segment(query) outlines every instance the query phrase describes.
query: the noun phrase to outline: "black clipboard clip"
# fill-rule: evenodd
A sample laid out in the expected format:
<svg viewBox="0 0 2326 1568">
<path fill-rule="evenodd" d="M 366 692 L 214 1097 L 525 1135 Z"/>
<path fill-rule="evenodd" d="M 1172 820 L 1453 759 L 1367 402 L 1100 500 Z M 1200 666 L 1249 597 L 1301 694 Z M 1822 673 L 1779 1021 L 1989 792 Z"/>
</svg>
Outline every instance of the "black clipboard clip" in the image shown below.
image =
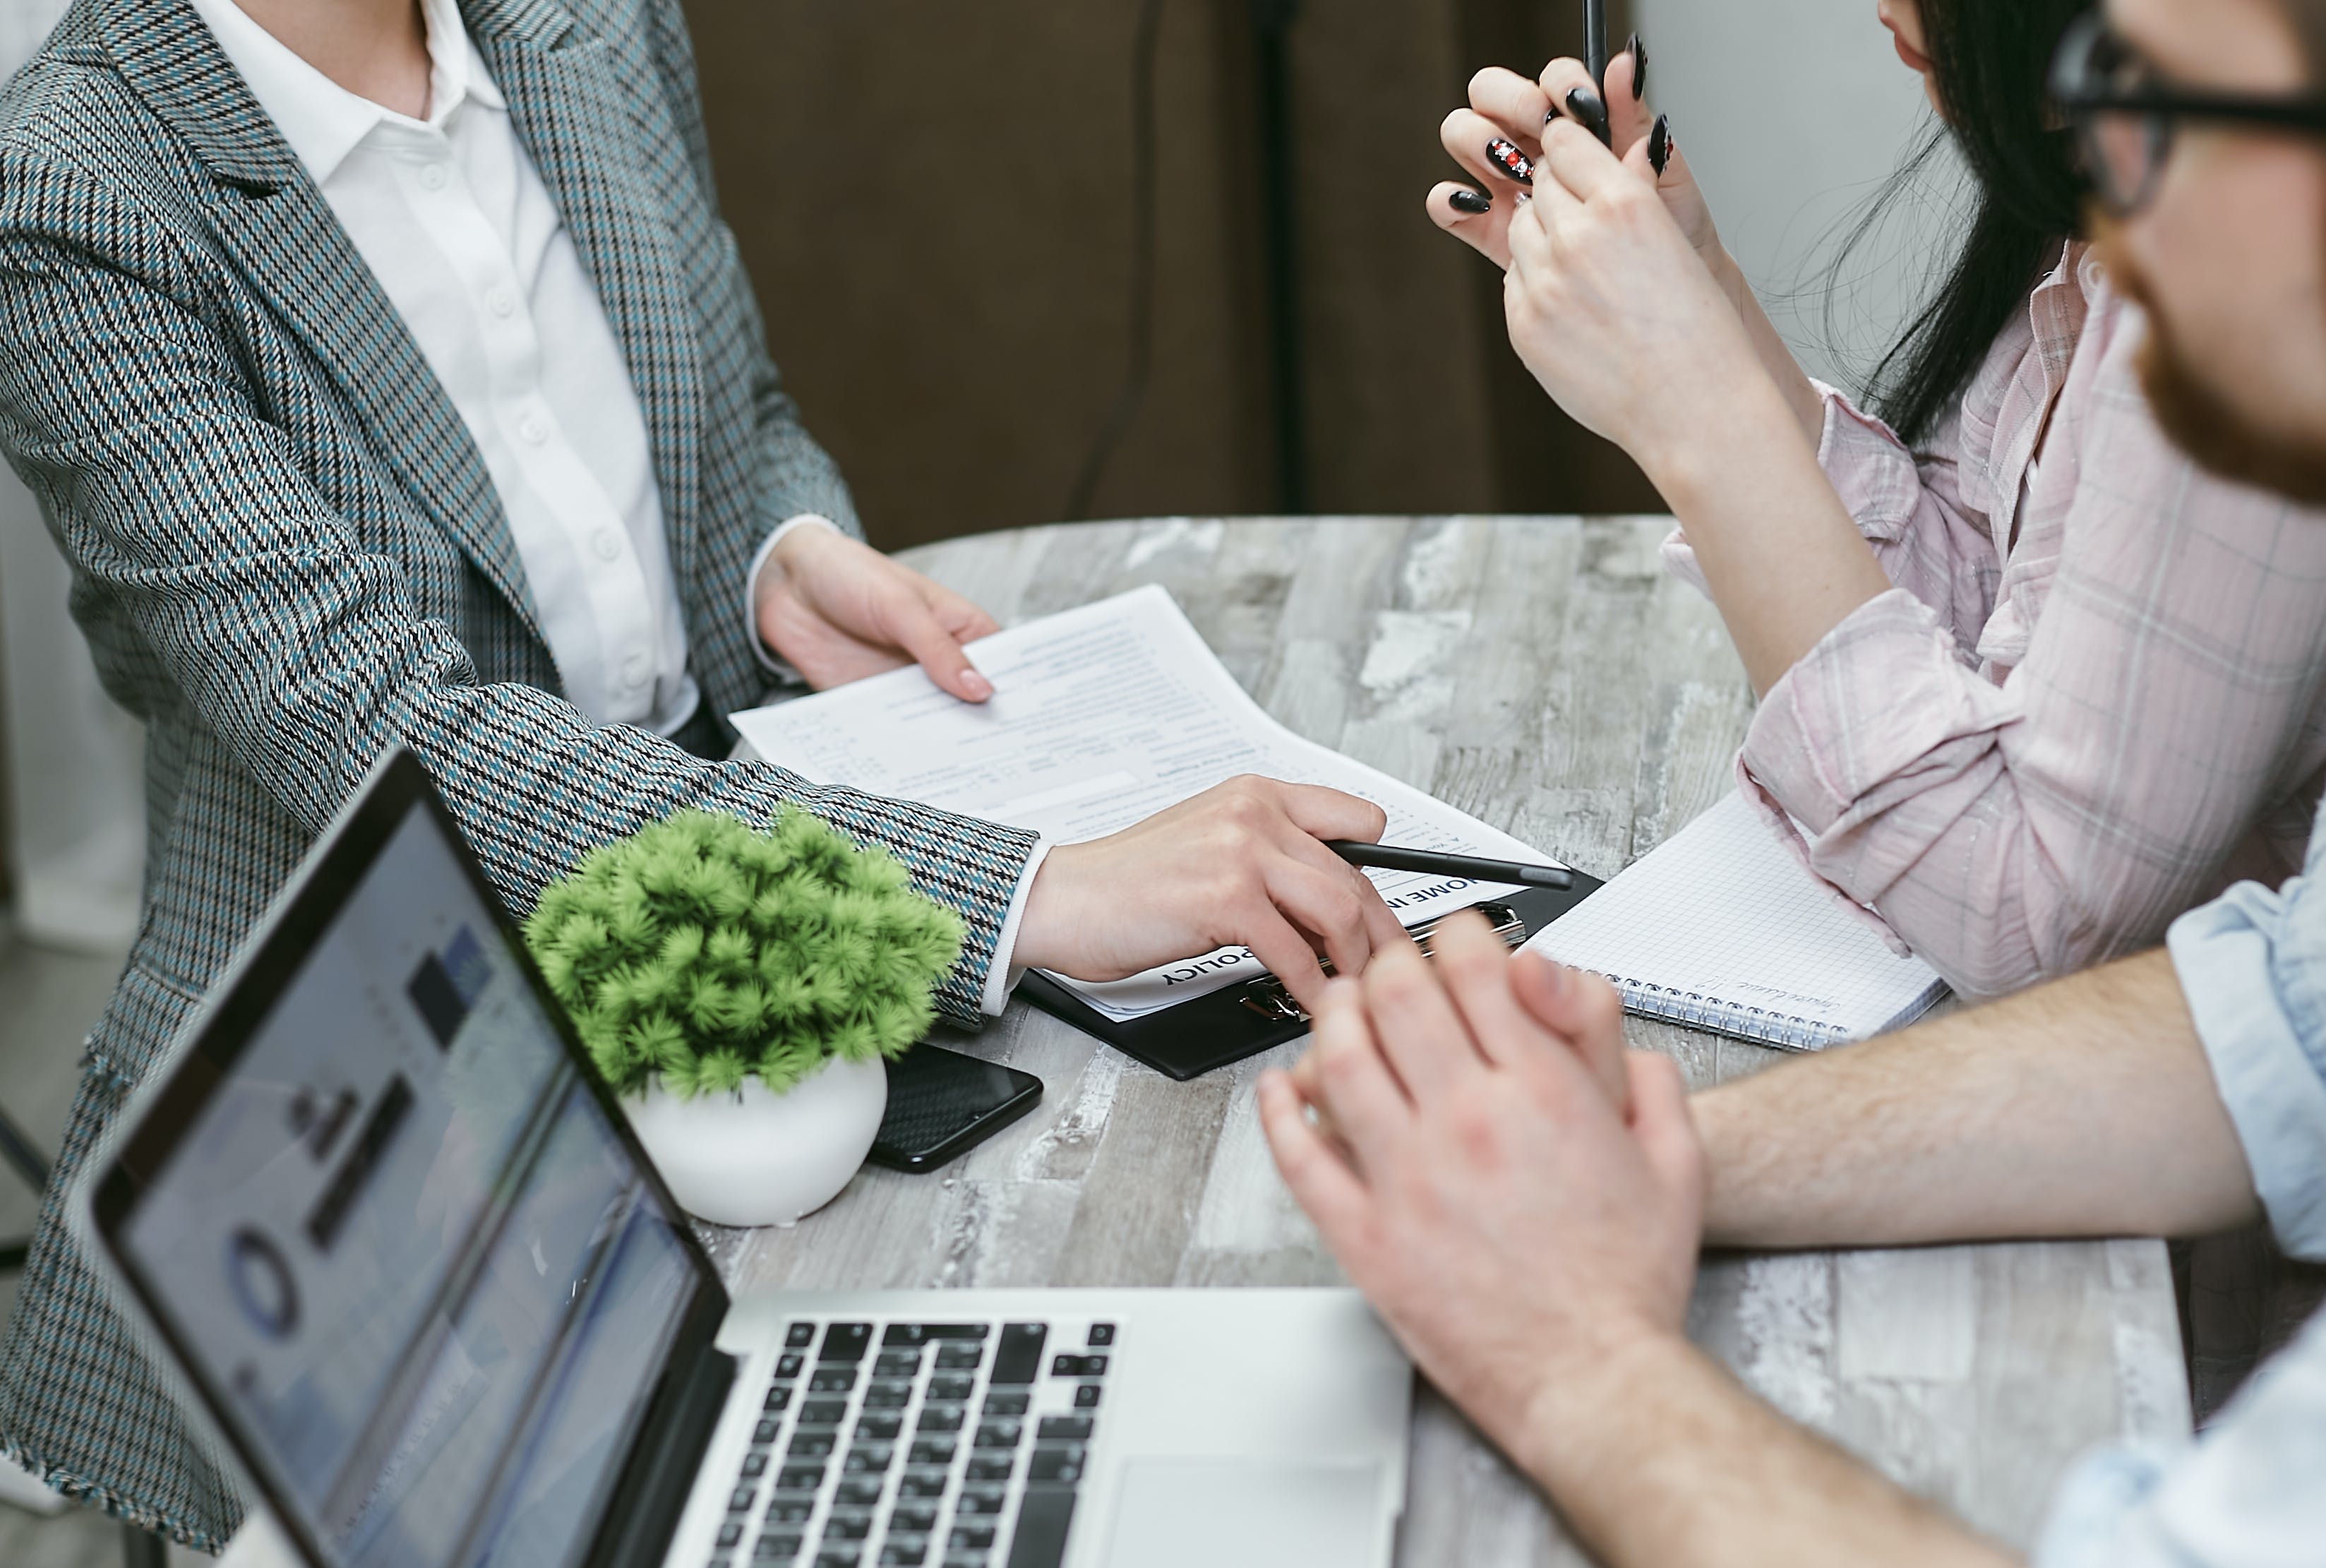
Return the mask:
<svg viewBox="0 0 2326 1568">
<path fill-rule="evenodd" d="M 1307 1024 L 1311 1018 L 1274 975 L 1266 975 L 1240 987 L 1239 999 L 1242 1006 L 1271 1022 Z M 1492 901 L 1470 907 L 1488 920 L 1495 935 L 1509 950 L 1516 951 L 1531 936 L 1524 919 L 1508 902 Z M 1424 921 L 1408 931 L 1426 957 L 1432 953 L 1432 938 L 1448 916 Z M 1334 971 L 1330 960 L 1321 966 L 1329 975 Z"/>
<path fill-rule="evenodd" d="M 1029 971 L 1018 989 L 1028 1001 L 1171 1078 L 1186 1080 L 1305 1035 L 1310 1021 L 1273 975 L 1262 975 L 1140 1018 L 1118 1022 L 1091 1007 L 1072 991 L 1038 971 Z M 1507 946 L 1515 948 L 1602 885 L 1597 880 L 1577 873 L 1568 889 L 1532 888 L 1479 906 Z M 1423 947 L 1440 922 L 1433 919 L 1412 929 Z"/>
</svg>

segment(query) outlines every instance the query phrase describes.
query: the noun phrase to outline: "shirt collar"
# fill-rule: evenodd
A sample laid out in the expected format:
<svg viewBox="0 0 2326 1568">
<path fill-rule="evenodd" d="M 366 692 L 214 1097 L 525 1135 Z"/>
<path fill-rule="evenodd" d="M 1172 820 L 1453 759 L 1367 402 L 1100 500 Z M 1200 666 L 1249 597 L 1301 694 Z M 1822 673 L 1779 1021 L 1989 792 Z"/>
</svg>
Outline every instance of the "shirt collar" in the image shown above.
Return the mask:
<svg viewBox="0 0 2326 1568">
<path fill-rule="evenodd" d="M 219 44 L 318 186 L 323 184 L 374 128 L 383 124 L 413 126 L 422 124 L 350 92 L 330 79 L 248 16 L 233 0 L 191 0 Z M 466 101 L 498 112 L 507 107 L 463 24 L 455 0 L 421 0 L 431 63 L 428 127 L 443 131 Z"/>
<path fill-rule="evenodd" d="M 2044 374 L 2047 397 L 2062 386 L 2089 313 L 2091 300 L 2102 285 L 2089 244 L 2073 238 L 2065 243 L 2057 263 L 2034 289 L 2028 309 L 2037 359 Z"/>
</svg>

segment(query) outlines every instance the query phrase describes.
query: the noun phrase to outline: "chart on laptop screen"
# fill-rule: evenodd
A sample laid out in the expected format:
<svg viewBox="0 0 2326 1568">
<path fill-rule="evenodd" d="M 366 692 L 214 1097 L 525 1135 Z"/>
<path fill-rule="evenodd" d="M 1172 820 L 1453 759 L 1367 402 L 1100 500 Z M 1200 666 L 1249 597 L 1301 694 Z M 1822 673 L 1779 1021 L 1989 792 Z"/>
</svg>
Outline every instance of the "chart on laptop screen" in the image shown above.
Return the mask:
<svg viewBox="0 0 2326 1568">
<path fill-rule="evenodd" d="M 284 1491 L 335 1557 L 362 1567 L 569 1561 L 659 1370 L 690 1277 L 686 1259 L 432 818 L 417 809 L 400 826 L 262 1022 L 130 1218 L 124 1239 L 180 1340 L 242 1421 Z"/>
</svg>

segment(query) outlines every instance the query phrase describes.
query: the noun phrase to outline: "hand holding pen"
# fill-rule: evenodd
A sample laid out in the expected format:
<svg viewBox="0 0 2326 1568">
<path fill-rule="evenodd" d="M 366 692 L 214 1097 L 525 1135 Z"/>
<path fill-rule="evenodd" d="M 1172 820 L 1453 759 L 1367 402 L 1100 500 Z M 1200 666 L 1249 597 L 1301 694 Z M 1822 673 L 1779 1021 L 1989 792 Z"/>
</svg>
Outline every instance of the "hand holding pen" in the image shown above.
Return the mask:
<svg viewBox="0 0 2326 1568">
<path fill-rule="evenodd" d="M 1609 64 L 1606 38 L 1605 0 L 1582 0 L 1585 37 L 1585 65 L 1590 84 L 1604 100 Z M 1603 145 L 1612 145 L 1610 131 L 1605 123 L 1604 106 L 1599 124 L 1592 126 Z M 1644 75 L 1635 75 L 1633 85 L 1636 90 L 1644 88 Z M 1640 44 L 1635 33 L 1631 39 L 1631 47 L 1636 50 Z"/>
<path fill-rule="evenodd" d="M 1663 117 L 1651 117 L 1644 94 L 1649 77 L 1646 50 L 1635 34 L 1606 67 L 1605 90 L 1595 85 L 1586 61 L 1568 57 L 1552 61 L 1534 82 L 1500 67 L 1481 71 L 1470 81 L 1470 104 L 1448 116 L 1440 129 L 1445 149 L 1475 178 L 1475 186 L 1447 181 L 1433 189 L 1426 204 L 1432 219 L 1506 270 L 1509 265 L 1508 226 L 1521 201 L 1530 199 L 1544 133 L 1552 122 L 1567 117 L 1594 131 L 1622 158 L 1645 141 L 1645 163 L 1667 208 L 1707 264 L 1720 253 L 1717 230 Z"/>
<path fill-rule="evenodd" d="M 1480 71 L 1469 83 L 1469 104 L 1448 116 L 1440 127 L 1441 145 L 1475 180 L 1475 186 L 1446 182 L 1434 189 L 1427 204 L 1434 221 L 1466 238 L 1497 262 L 1507 265 L 1507 251 L 1498 243 L 1517 204 L 1529 197 L 1545 132 L 1558 118 L 1574 119 L 1623 154 L 1656 130 L 1649 122 L 1643 93 L 1647 79 L 1646 50 L 1635 35 L 1607 68 L 1605 90 L 1594 81 L 1586 62 L 1570 57 L 1553 61 L 1532 82 L 1500 66 Z M 1656 145 L 1669 143 L 1668 126 Z"/>
</svg>

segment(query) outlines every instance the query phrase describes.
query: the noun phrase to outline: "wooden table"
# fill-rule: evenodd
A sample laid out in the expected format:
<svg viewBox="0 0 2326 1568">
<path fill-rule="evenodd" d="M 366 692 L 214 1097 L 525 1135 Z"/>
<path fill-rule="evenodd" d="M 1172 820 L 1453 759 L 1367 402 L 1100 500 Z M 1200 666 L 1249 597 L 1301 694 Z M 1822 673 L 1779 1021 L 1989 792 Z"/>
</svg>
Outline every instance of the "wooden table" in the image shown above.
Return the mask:
<svg viewBox="0 0 2326 1568">
<path fill-rule="evenodd" d="M 1661 574 L 1655 551 L 1668 518 L 1177 520 L 1035 528 L 925 546 L 904 557 L 1010 623 L 1153 582 L 1168 586 L 1237 677 L 1289 727 L 1398 776 L 1592 873 L 1611 876 L 1726 792 L 1752 701 L 1741 667 L 1710 605 Z M 1713 1258 L 1701 1271 L 1690 1331 L 1772 1403 L 2008 1543 L 2028 1544 L 2061 1468 L 2089 1444 L 2186 1433 L 2190 1414 L 2168 1265 L 2160 1242 L 2133 1240 Z M 1171 1082 L 1020 1003 L 980 1036 L 943 1035 L 943 1044 L 1033 1071 L 1047 1087 L 1034 1114 L 940 1173 L 915 1177 L 868 1167 L 835 1203 L 788 1231 L 707 1233 L 725 1276 L 737 1288 L 1341 1283 L 1338 1272 L 1275 1176 L 1254 1113 L 1253 1085 L 1262 1068 L 1291 1060 L 1293 1046 L 1187 1083 Z M 1400 1563 L 1516 1565 L 1583 1561 L 1536 1494 L 1447 1406 L 1426 1392 L 1419 1403 Z M 1698 1086 L 1751 1074 L 1782 1053 L 1634 1019 L 1632 1043 L 1672 1054 Z"/>
<path fill-rule="evenodd" d="M 904 558 L 1011 623 L 1153 582 L 1167 585 L 1238 679 L 1289 727 L 1413 783 L 1591 873 L 1611 876 L 1731 789 L 1733 759 L 1751 712 L 1751 689 L 1712 607 L 1661 572 L 1656 549 L 1669 519 L 1459 518 L 1275 521 L 1186 519 L 1028 529 L 925 546 Z M 2008 1542 L 2028 1544 L 2059 1471 L 2079 1449 L 2105 1440 L 2186 1433 L 2189 1406 L 2168 1265 L 2160 1242 L 2116 1241 L 1713 1259 L 1702 1271 L 1691 1331 L 1773 1403 Z M 867 1170 L 835 1204 L 788 1232 L 730 1233 L 720 1251 L 730 1280 L 746 1286 L 1230 1285 L 1340 1283 L 1338 1272 L 1275 1176 L 1254 1115 L 1253 1085 L 1262 1068 L 1291 1060 L 1294 1046 L 1187 1083 L 1172 1082 L 1021 1003 L 982 1034 L 942 1042 L 1036 1073 L 1047 1087 L 1034 1115 L 936 1176 Z M 1421 1402 L 1400 1561 L 1415 1566 L 1579 1562 L 1537 1498 L 1447 1406 Z M 1783 1053 L 1634 1019 L 1632 1042 L 1674 1055 L 1698 1086 L 1747 1075 Z"/>
</svg>

